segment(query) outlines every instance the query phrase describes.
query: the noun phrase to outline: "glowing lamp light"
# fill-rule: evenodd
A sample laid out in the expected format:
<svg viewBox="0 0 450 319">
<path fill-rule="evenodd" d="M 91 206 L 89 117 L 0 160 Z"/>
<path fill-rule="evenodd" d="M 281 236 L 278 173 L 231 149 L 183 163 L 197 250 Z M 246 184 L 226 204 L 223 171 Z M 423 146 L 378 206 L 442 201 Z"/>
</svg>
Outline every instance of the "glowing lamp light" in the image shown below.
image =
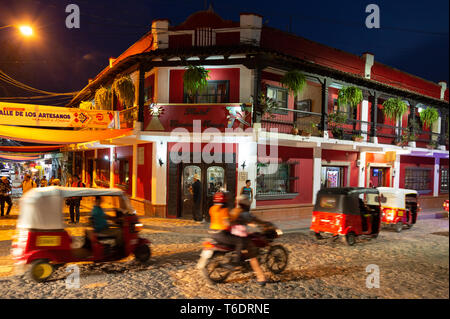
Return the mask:
<svg viewBox="0 0 450 319">
<path fill-rule="evenodd" d="M 23 26 L 19 26 L 19 30 L 23 35 L 28 36 L 32 36 L 33 34 L 33 30 L 30 26 L 22 25 Z"/>
<path fill-rule="evenodd" d="M 109 160 L 109 156 L 105 155 L 104 158 L 105 160 Z"/>
</svg>

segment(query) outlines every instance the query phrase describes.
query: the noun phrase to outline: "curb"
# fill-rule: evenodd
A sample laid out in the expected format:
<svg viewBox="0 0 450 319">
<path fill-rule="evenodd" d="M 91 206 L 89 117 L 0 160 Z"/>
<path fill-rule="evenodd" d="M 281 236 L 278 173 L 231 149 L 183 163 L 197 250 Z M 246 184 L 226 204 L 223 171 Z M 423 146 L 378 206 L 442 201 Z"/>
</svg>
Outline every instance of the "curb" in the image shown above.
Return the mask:
<svg viewBox="0 0 450 319">
<path fill-rule="evenodd" d="M 419 213 L 417 217 L 417 220 L 436 219 L 448 218 L 449 214 L 449 213 L 445 211 L 440 211 L 442 212 L 429 213 L 425 214 L 421 214 Z"/>
</svg>

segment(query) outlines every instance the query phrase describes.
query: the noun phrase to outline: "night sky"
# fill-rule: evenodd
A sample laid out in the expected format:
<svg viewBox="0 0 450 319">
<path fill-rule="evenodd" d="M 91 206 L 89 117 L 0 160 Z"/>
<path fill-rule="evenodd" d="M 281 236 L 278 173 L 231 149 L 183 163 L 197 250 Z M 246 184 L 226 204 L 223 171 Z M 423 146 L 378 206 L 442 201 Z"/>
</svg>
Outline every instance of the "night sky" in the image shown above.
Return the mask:
<svg viewBox="0 0 450 319">
<path fill-rule="evenodd" d="M 78 91 L 87 84 L 88 78 L 92 78 L 107 65 L 109 57 L 116 57 L 151 29 L 151 20 L 158 18 L 169 18 L 172 26 L 180 24 L 191 14 L 207 7 L 212 0 L 107 0 L 74 0 L 70 1 L 54 0 L 0 0 L 0 27 L 14 23 L 30 22 L 34 27 L 36 35 L 33 39 L 25 39 L 12 28 L 0 30 L 0 69 L 20 81 L 40 89 L 61 92 Z M 308 1 L 218 0 L 212 1 L 214 10 L 224 19 L 239 21 L 239 12 L 254 12 L 262 15 L 264 24 L 340 49 L 359 55 L 365 52 L 372 52 L 378 61 L 435 82 L 443 80 L 449 83 L 449 0 L 412 1 L 400 0 L 334 1 L 326 0 Z M 381 29 L 366 29 L 365 24 L 365 7 L 372 2 L 378 4 L 381 11 Z M 78 4 L 81 12 L 81 29 L 69 29 L 65 28 L 66 6 L 72 3 Z M 0 96 L 26 96 L 23 91 L 13 89 L 0 81 Z"/>
</svg>

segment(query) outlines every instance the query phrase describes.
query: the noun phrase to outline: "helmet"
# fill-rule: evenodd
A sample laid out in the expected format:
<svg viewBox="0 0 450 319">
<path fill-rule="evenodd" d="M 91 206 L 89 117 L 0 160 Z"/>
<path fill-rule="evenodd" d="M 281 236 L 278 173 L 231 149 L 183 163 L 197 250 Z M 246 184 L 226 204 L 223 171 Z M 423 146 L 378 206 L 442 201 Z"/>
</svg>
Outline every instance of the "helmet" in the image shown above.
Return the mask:
<svg viewBox="0 0 450 319">
<path fill-rule="evenodd" d="M 224 193 L 219 191 L 220 192 L 216 192 L 213 196 L 213 202 L 216 203 L 226 203 L 226 197 Z"/>
<path fill-rule="evenodd" d="M 251 205 L 251 203 L 248 196 L 244 195 L 239 195 L 236 199 L 237 204 L 241 206 L 242 207 L 249 208 Z"/>
</svg>

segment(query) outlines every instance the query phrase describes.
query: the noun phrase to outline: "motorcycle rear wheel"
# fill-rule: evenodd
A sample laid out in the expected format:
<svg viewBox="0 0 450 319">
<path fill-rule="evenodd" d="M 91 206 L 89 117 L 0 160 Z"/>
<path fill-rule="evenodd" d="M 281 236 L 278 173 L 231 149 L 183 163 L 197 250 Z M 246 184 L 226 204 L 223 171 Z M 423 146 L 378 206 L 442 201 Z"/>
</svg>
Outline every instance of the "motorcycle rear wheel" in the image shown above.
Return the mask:
<svg viewBox="0 0 450 319">
<path fill-rule="evenodd" d="M 266 261 L 265 265 L 272 273 L 276 274 L 280 273 L 286 269 L 288 262 L 288 253 L 286 249 L 282 246 L 280 245 L 276 245 L 271 247 L 266 257 Z"/>
<path fill-rule="evenodd" d="M 203 275 L 207 281 L 213 284 L 219 283 L 223 283 L 228 277 L 232 272 L 232 271 L 223 267 L 224 264 L 229 263 L 229 257 L 223 254 L 214 254 L 207 262 L 205 266 L 202 270 Z"/>
</svg>

